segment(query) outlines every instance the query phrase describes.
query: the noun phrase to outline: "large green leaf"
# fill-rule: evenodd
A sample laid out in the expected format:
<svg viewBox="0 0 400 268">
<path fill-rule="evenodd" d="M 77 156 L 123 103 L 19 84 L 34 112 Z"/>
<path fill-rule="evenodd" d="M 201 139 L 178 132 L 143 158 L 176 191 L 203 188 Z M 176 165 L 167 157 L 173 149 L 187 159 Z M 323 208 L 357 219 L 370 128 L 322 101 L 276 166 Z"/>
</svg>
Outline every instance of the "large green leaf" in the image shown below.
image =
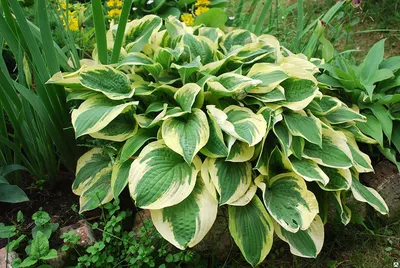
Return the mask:
<svg viewBox="0 0 400 268">
<path fill-rule="evenodd" d="M 268 179 L 265 176 L 261 175 L 256 179 L 256 184 L 263 192 L 264 203 L 269 213 L 282 227 L 290 232 L 296 232 L 308 229 L 313 220 L 319 211 L 317 199 L 312 192 L 308 190 L 304 181 L 300 176 L 294 173 L 284 173 Z"/>
<path fill-rule="evenodd" d="M 317 145 L 322 146 L 322 128 L 320 120 L 316 118 L 311 116 L 307 116 L 304 112 L 293 112 L 291 113 L 285 113 L 284 116 L 285 122 L 289 130 L 292 135 L 302 137 L 308 141 Z"/>
<path fill-rule="evenodd" d="M 149 41 L 150 37 L 160 29 L 162 25 L 162 19 L 155 15 L 147 15 L 140 19 L 131 21 L 132 22 L 127 23 L 125 33 L 126 50 L 129 52 L 140 52 L 145 45 Z"/>
<path fill-rule="evenodd" d="M 129 159 L 127 160 L 122 162 L 118 160 L 114 163 L 112 170 L 111 182 L 111 186 L 114 198 L 117 198 L 124 189 L 128 183 L 128 180 L 130 168 L 133 161 L 133 159 Z"/>
<path fill-rule="evenodd" d="M 181 202 L 175 205 L 161 209 L 154 209 L 150 210 L 153 223 L 160 234 L 172 244 L 180 249 L 184 249 L 187 247 L 193 247 L 201 241 L 211 228 L 217 216 L 218 203 L 211 195 L 206 188 L 202 180 L 198 178 L 195 186 L 191 194 Z"/>
<path fill-rule="evenodd" d="M 189 165 L 197 153 L 207 144 L 210 133 L 209 127 L 205 113 L 199 109 L 193 109 L 192 113 L 188 114 L 184 117 L 174 118 L 176 117 L 171 117 L 164 121 L 162 127 L 162 136 L 167 146 L 174 151 L 182 156 Z"/>
<path fill-rule="evenodd" d="M 285 93 L 285 100 L 280 102 L 281 105 L 295 111 L 302 110 L 309 105 L 316 95 L 318 91 L 318 88 L 313 81 L 302 79 L 297 79 L 291 78 L 282 82 L 281 85 L 284 89 Z"/>
<path fill-rule="evenodd" d="M 282 68 L 274 64 L 268 63 L 257 63 L 252 66 L 247 75 L 249 77 L 253 79 L 262 81 L 257 87 L 248 91 L 250 93 L 256 93 L 258 94 L 263 93 L 267 93 L 271 91 L 275 88 L 282 82 L 288 78 L 288 75 L 284 72 Z"/>
<path fill-rule="evenodd" d="M 228 149 L 225 143 L 222 131 L 215 119 L 211 117 L 212 118 L 208 118 L 208 122 L 210 131 L 210 135 L 207 144 L 202 148 L 200 152 L 205 155 L 209 157 L 215 158 L 226 157 L 228 154 Z"/>
<path fill-rule="evenodd" d="M 229 230 L 235 242 L 238 246 L 246 260 L 254 267 L 261 263 L 269 253 L 271 249 L 273 241 L 273 234 L 274 230 L 273 221 L 268 214 L 259 198 L 255 195 L 251 202 L 244 206 L 228 206 L 229 214 Z"/>
<path fill-rule="evenodd" d="M 134 161 L 131 166 L 129 177 L 129 188 L 132 198 L 135 200 L 138 207 L 152 209 L 160 209 L 177 204 L 184 200 L 192 191 L 195 185 L 197 175 L 201 167 L 201 161 L 197 156 L 189 166 L 181 156 L 167 147 L 163 140 L 150 143 L 145 147 Z"/>
</svg>

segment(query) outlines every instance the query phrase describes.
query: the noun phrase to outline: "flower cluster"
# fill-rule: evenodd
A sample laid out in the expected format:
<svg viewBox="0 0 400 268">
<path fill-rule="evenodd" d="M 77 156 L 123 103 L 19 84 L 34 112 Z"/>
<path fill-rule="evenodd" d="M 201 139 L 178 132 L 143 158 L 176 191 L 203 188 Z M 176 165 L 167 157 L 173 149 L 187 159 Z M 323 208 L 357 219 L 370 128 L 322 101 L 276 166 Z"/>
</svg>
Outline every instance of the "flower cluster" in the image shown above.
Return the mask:
<svg viewBox="0 0 400 268">
<path fill-rule="evenodd" d="M 121 0 L 108 0 L 106 3 L 107 7 L 109 8 L 108 15 L 111 18 L 116 19 L 114 18 L 119 18 L 120 15 L 122 10 L 123 1 Z"/>
<path fill-rule="evenodd" d="M 82 10 L 84 13 L 85 7 L 82 5 L 73 5 L 71 9 L 69 6 L 67 11 L 67 7 L 66 2 L 65 0 L 60 0 L 58 8 L 57 8 L 60 13 L 60 17 L 63 23 L 63 26 L 67 29 L 72 30 L 70 31 L 75 32 L 79 30 L 79 12 Z"/>
<path fill-rule="evenodd" d="M 211 8 L 207 7 L 211 4 L 210 0 L 197 0 L 195 4 L 194 5 L 196 8 L 194 12 L 195 15 L 197 16 L 208 11 Z M 194 18 L 193 14 L 189 13 L 183 13 L 181 16 L 181 21 L 183 21 L 186 25 L 190 26 L 193 25 L 194 22 Z"/>
</svg>

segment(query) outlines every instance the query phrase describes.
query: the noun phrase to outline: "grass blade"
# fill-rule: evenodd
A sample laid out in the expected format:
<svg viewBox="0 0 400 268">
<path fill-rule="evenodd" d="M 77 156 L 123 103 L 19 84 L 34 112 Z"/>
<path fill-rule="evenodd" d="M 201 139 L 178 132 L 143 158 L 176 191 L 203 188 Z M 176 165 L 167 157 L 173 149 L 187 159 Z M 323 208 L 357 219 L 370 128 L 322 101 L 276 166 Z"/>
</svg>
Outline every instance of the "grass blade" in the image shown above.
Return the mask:
<svg viewBox="0 0 400 268">
<path fill-rule="evenodd" d="M 123 6 L 121 14 L 118 25 L 117 33 L 116 36 L 112 53 L 111 62 L 112 63 L 117 63 L 119 59 L 121 49 L 123 41 L 126 25 L 130 11 L 133 1 L 134 0 L 125 0 Z"/>
<path fill-rule="evenodd" d="M 101 0 L 93 0 L 92 2 L 92 6 L 94 23 L 96 38 L 97 48 L 99 61 L 103 64 L 107 64 L 107 57 L 108 59 L 107 50 L 107 45 L 106 34 L 105 21 L 102 7 Z"/>
<path fill-rule="evenodd" d="M 254 32 L 256 35 L 260 35 L 262 33 L 262 29 L 264 25 L 267 18 L 267 15 L 270 10 L 272 11 L 271 6 L 272 8 L 272 0 L 266 0 L 264 4 L 264 6 L 261 12 L 255 28 Z M 253 13 L 256 14 L 257 12 Z M 272 12 L 271 13 L 272 15 Z"/>
</svg>

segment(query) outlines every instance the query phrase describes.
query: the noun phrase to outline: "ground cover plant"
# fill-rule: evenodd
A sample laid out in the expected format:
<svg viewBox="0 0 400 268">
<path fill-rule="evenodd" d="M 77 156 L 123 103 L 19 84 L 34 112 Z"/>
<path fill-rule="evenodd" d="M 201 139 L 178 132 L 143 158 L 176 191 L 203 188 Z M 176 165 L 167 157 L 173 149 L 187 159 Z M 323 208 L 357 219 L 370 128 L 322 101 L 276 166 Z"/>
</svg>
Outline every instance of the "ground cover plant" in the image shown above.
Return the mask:
<svg viewBox="0 0 400 268">
<path fill-rule="evenodd" d="M 78 160 L 73 190 L 80 198 L 80 212 L 88 211 L 116 199 L 128 184 L 130 193 L 138 207 L 150 210 L 154 225 L 163 237 L 180 249 L 192 247 L 202 240 L 214 223 L 219 206 L 228 205 L 230 233 L 247 261 L 254 266 L 261 262 L 271 250 L 273 233 L 289 244 L 292 254 L 304 257 L 316 257 L 322 248 L 326 216 L 325 205 L 328 199 L 333 200 L 345 225 L 350 221 L 351 213 L 345 199 L 352 194 L 357 200 L 368 203 L 383 215 L 389 213 L 385 202 L 374 189 L 364 186 L 358 179 L 359 173 L 373 171 L 369 157 L 358 148 L 357 142 L 369 141 L 354 123 L 358 121 L 365 122 L 366 118 L 336 98 L 323 94 L 323 87 L 314 76 L 321 61 L 294 54 L 280 45 L 277 39 L 269 35 L 257 36 L 246 30 L 235 30 L 225 33 L 221 29 L 199 26 L 190 28 L 172 16 L 163 22 L 158 16 L 150 15 L 110 30 L 97 37 L 98 53 L 76 72 L 55 74 L 47 83 L 65 86 L 68 93 L 67 99 L 75 105 L 71 116 L 77 139 L 93 147 Z M 107 57 L 107 50 L 112 52 L 112 57 Z M 346 121 L 342 122 L 342 114 L 346 114 Z"/>
</svg>

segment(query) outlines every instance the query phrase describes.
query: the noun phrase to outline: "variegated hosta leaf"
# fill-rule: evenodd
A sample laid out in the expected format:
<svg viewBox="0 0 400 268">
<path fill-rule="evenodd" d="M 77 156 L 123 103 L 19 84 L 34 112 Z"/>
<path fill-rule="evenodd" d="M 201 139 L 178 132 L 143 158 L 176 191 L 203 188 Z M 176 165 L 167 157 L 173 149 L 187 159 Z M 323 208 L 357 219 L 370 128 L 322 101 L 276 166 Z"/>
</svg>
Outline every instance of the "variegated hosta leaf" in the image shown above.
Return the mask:
<svg viewBox="0 0 400 268">
<path fill-rule="evenodd" d="M 99 131 L 94 133 L 91 133 L 90 136 L 97 139 L 101 139 L 119 142 L 125 141 L 134 135 L 137 130 L 138 125 L 133 116 L 131 115 L 122 114 L 118 116 L 105 127 Z"/>
<path fill-rule="evenodd" d="M 103 170 L 109 169 L 111 165 L 111 158 L 103 153 L 101 148 L 94 148 L 82 155 L 78 160 L 76 168 L 76 176 L 74 182 L 72 186 L 72 191 L 77 195 L 81 195 L 83 191 L 84 185 L 89 185 L 95 176 Z"/>
<path fill-rule="evenodd" d="M 214 118 L 223 131 L 230 135 L 239 140 L 247 143 L 251 146 L 258 144 L 262 139 L 266 133 L 266 123 L 263 116 L 254 114 L 250 109 L 242 107 L 232 105 L 228 107 L 223 111 L 218 109 L 213 105 L 208 105 L 207 108 L 209 115 Z"/>
<path fill-rule="evenodd" d="M 313 220 L 319 211 L 317 200 L 313 193 L 307 189 L 306 184 L 301 177 L 294 173 L 283 173 L 266 180 L 266 176 L 260 175 L 256 180 L 256 184 L 263 192 L 264 203 L 271 216 L 284 228 L 290 232 L 296 232 L 308 229 Z"/>
<path fill-rule="evenodd" d="M 192 62 L 181 65 L 179 65 L 174 63 L 170 66 L 173 68 L 176 68 L 182 80 L 183 84 L 185 84 L 188 78 L 194 73 L 199 70 L 202 65 L 200 61 L 200 56 L 197 56 Z"/>
<path fill-rule="evenodd" d="M 80 82 L 84 87 L 104 94 L 110 99 L 115 100 L 119 100 L 133 97 L 134 89 L 131 85 L 130 81 L 127 75 L 109 66 L 104 66 L 100 65 L 84 68 L 80 73 Z"/>
<path fill-rule="evenodd" d="M 135 200 L 138 207 L 150 209 L 159 209 L 177 204 L 184 200 L 192 191 L 195 185 L 197 175 L 201 167 L 201 161 L 198 157 L 194 158 L 193 163 L 188 165 L 181 156 L 170 149 L 166 146 L 163 140 L 150 143 L 145 147 L 131 165 L 129 176 L 129 188 L 131 196 Z"/>
<path fill-rule="evenodd" d="M 154 60 L 162 65 L 164 69 L 166 69 L 170 68 L 172 60 L 178 60 L 184 51 L 183 47 L 177 47 L 174 49 L 169 48 L 157 47 L 154 53 Z"/>
<path fill-rule="evenodd" d="M 377 144 L 378 142 L 374 139 L 367 136 L 363 133 L 361 131 L 354 123 L 353 124 L 343 125 L 340 126 L 342 131 L 345 130 L 352 133 L 356 141 L 363 143 L 372 144 Z"/>
<path fill-rule="evenodd" d="M 251 164 L 248 162 L 235 163 L 226 161 L 220 158 L 218 159 L 209 158 L 203 165 L 207 164 L 208 169 L 207 170 L 210 177 L 220 197 L 219 201 L 220 205 L 229 204 L 236 201 L 246 193 L 250 186 L 252 182 L 252 175 Z"/>
<path fill-rule="evenodd" d="M 155 15 L 147 15 L 140 19 L 133 20 L 126 25 L 125 36 L 126 50 L 129 52 L 140 52 L 144 46 L 150 39 L 152 35 L 157 32 L 161 27 L 163 23 L 161 18 Z"/>
<path fill-rule="evenodd" d="M 246 143 L 237 140 L 231 136 L 229 136 L 228 139 L 228 150 L 229 152 L 227 157 L 226 160 L 232 162 L 243 162 L 248 161 L 252 158 L 254 154 L 255 148 L 254 146 L 250 146 Z"/>
<path fill-rule="evenodd" d="M 325 174 L 329 177 L 329 183 L 325 185 L 319 183 L 319 185 L 323 190 L 328 191 L 334 191 L 349 190 L 351 186 L 352 181 L 351 177 L 351 173 L 349 169 L 332 168 L 326 167 L 321 166 L 321 168 Z"/>
<path fill-rule="evenodd" d="M 96 133 L 104 128 L 113 120 L 125 110 L 129 108 L 130 106 L 134 106 L 138 104 L 138 101 L 134 101 L 123 103 L 116 101 L 110 100 L 104 97 L 95 96 L 86 100 L 80 105 L 78 109 L 73 110 L 71 117 L 73 127 L 74 127 L 77 138 L 86 134 Z"/>
<path fill-rule="evenodd" d="M 122 162 L 118 160 L 114 163 L 112 171 L 111 182 L 111 186 L 114 198 L 117 198 L 124 189 L 128 183 L 129 172 L 133 159 L 129 159 L 123 162 Z"/>
<path fill-rule="evenodd" d="M 267 93 L 271 91 L 276 88 L 279 84 L 288 78 L 288 76 L 283 70 L 283 69 L 276 65 L 269 63 L 257 63 L 252 66 L 247 75 L 249 77 L 255 80 L 261 80 L 262 82 L 255 88 L 248 90 L 249 93 L 254 93 L 258 94 L 263 93 Z"/>
<path fill-rule="evenodd" d="M 189 33 L 189 34 L 193 33 L 193 28 L 191 27 L 187 27 L 185 23 L 180 21 L 180 20 L 173 16 L 171 16 L 166 20 L 165 21 L 165 26 L 167 31 L 171 38 L 174 38 Z"/>
<path fill-rule="evenodd" d="M 133 66 L 138 67 L 136 66 L 141 66 L 149 72 L 153 77 L 157 79 L 159 76 L 163 68 L 161 64 L 152 60 L 152 59 L 145 55 L 141 53 L 135 52 L 131 52 L 122 59 L 119 64 L 117 68 L 119 69 L 125 66 Z"/>
<path fill-rule="evenodd" d="M 251 201 L 255 195 L 257 190 L 257 186 L 253 183 L 252 182 L 250 186 L 244 195 L 234 202 L 233 202 L 228 205 L 233 206 L 244 206 L 248 204 Z"/>
<path fill-rule="evenodd" d="M 209 116 L 208 121 L 210 131 L 210 135 L 207 144 L 202 148 L 200 152 L 206 156 L 213 158 L 217 158 L 226 157 L 228 154 L 228 149 L 225 143 L 222 131 L 221 129 L 214 118 L 210 117 Z"/>
<path fill-rule="evenodd" d="M 256 35 L 255 35 L 249 31 L 245 30 L 238 29 L 230 32 L 224 36 L 223 40 L 221 45 L 223 50 L 225 51 L 225 54 L 227 54 L 234 49 L 239 46 L 241 47 L 241 46 L 255 42 L 257 39 Z"/>
<path fill-rule="evenodd" d="M 285 101 L 278 102 L 283 106 L 295 111 L 302 110 L 307 107 L 317 94 L 319 92 L 318 88 L 315 83 L 309 80 L 289 78 L 284 81 L 280 84 L 284 89 L 285 95 Z"/>
<path fill-rule="evenodd" d="M 320 99 L 315 99 L 311 102 L 307 108 L 311 110 L 313 114 L 320 116 L 323 116 L 331 113 L 339 109 L 343 104 L 340 100 L 335 97 L 325 95 Z"/>
<path fill-rule="evenodd" d="M 228 54 L 228 59 L 234 60 L 240 62 L 244 64 L 250 64 L 255 62 L 259 60 L 266 60 L 263 58 L 270 57 L 269 61 L 272 61 L 274 56 L 275 48 L 263 42 L 256 42 L 258 43 L 253 43 L 242 46 L 235 49 Z"/>
<path fill-rule="evenodd" d="M 290 232 L 282 228 L 278 224 L 274 224 L 275 229 L 276 233 L 280 239 L 288 243 L 290 247 L 290 252 L 297 256 L 308 258 L 316 258 L 322 248 L 324 241 L 324 226 L 321 218 L 317 215 L 312 222 L 307 230 L 300 230 L 295 233 Z"/>
<path fill-rule="evenodd" d="M 146 142 L 152 139 L 156 139 L 157 134 L 157 130 L 156 128 L 144 129 L 140 128 L 134 135 L 125 142 L 120 152 L 120 162 L 124 162 L 134 155 Z"/>
<path fill-rule="evenodd" d="M 342 132 L 346 135 L 347 143 L 349 147 L 354 161 L 353 160 L 353 165 L 357 172 L 362 173 L 373 172 L 373 168 L 371 162 L 371 160 L 368 155 L 362 152 L 359 148 L 352 133 L 345 131 Z"/>
<path fill-rule="evenodd" d="M 180 118 L 170 117 L 163 122 L 162 129 L 162 135 L 167 146 L 177 153 L 183 156 L 186 162 L 190 164 L 195 156 L 207 143 L 209 138 L 210 132 L 206 114 L 201 109 L 193 109 L 191 114 L 187 114 L 185 118 Z"/>
<path fill-rule="evenodd" d="M 372 207 L 380 213 L 384 215 L 388 214 L 389 210 L 387 205 L 384 200 L 381 196 L 375 189 L 365 186 L 359 182 L 359 181 L 353 173 L 352 180 L 351 190 L 355 199 L 361 202 L 365 202 L 372 206 Z"/>
<path fill-rule="evenodd" d="M 80 82 L 80 78 L 79 74 L 80 70 L 70 73 L 66 73 L 58 72 L 53 75 L 46 83 L 47 84 L 54 84 L 66 87 L 67 88 L 76 90 L 77 89 L 84 89 L 84 88 Z"/>
<path fill-rule="evenodd" d="M 314 161 L 306 159 L 302 159 L 300 160 L 295 158 L 291 156 L 290 158 L 290 162 L 292 170 L 297 174 L 301 176 L 304 180 L 309 181 L 315 181 L 320 183 L 324 185 L 328 184 L 329 180 L 329 177 L 323 171 Z"/>
<path fill-rule="evenodd" d="M 312 160 L 321 165 L 329 167 L 338 168 L 350 168 L 353 164 L 352 155 L 346 141 L 346 138 L 343 133 L 332 130 L 327 128 L 322 128 L 322 147 L 317 145 L 306 142 L 306 144 L 303 153 L 303 157 Z"/>
<path fill-rule="evenodd" d="M 272 247 L 274 230 L 273 221 L 268 214 L 259 198 L 255 195 L 251 202 L 244 206 L 228 206 L 229 216 L 229 230 L 235 242 L 241 251 L 246 260 L 254 267 L 261 263 L 269 253 Z"/>
<path fill-rule="evenodd" d="M 283 124 L 279 122 L 274 125 L 273 130 L 278 140 L 281 145 L 282 149 L 286 156 L 290 156 L 290 152 L 289 151 L 292 144 L 292 136 L 287 127 Z"/>
<path fill-rule="evenodd" d="M 179 104 L 182 110 L 186 112 L 191 112 L 192 107 L 195 102 L 197 96 L 200 92 L 201 91 L 201 87 L 194 83 L 189 83 L 187 84 L 186 84 L 177 91 L 176 92 L 174 96 L 175 99 Z"/>
<path fill-rule="evenodd" d="M 340 216 L 341 220 L 341 222 L 345 225 L 346 225 L 350 222 L 351 218 L 351 209 L 345 204 L 344 193 L 343 191 L 335 191 L 337 192 L 332 192 L 332 196 L 334 201 L 334 204 Z"/>
<path fill-rule="evenodd" d="M 210 63 L 214 61 L 214 52 L 216 49 L 215 45 L 211 42 L 208 38 L 200 36 L 195 36 L 191 34 L 185 34 L 183 38 L 183 44 L 186 45 L 189 49 L 192 60 L 193 59 L 197 58 L 195 57 L 200 57 L 201 63 L 204 65 Z"/>
<path fill-rule="evenodd" d="M 239 74 L 231 73 L 226 73 L 221 75 L 214 79 L 208 81 L 207 83 L 208 87 L 211 92 L 213 96 L 220 97 L 224 97 L 231 96 L 236 99 L 240 100 L 246 97 L 247 91 L 255 87 L 262 82 L 259 80 L 253 79 Z"/>
<path fill-rule="evenodd" d="M 149 112 L 149 114 L 135 114 L 134 116 L 136 120 L 141 128 L 151 128 L 155 126 L 164 119 L 167 114 L 167 112 L 168 104 L 164 103 L 162 109 L 156 116 L 152 116 Z"/>
<path fill-rule="evenodd" d="M 198 34 L 199 36 L 203 36 L 206 37 L 215 43 L 218 44 L 219 39 L 223 37 L 225 34 L 221 29 L 217 28 L 206 27 L 202 27 L 198 29 L 197 28 Z"/>
<path fill-rule="evenodd" d="M 302 137 L 308 141 L 317 145 L 321 146 L 322 140 L 322 130 L 321 121 L 316 118 L 311 116 L 307 116 L 306 112 L 300 111 L 302 112 L 296 112 L 286 113 L 283 115 L 287 126 L 289 130 L 292 135 Z"/>
<path fill-rule="evenodd" d="M 314 76 L 315 73 L 318 72 L 318 68 L 312 63 L 305 58 L 300 57 L 297 55 L 293 55 L 293 54 L 288 57 L 284 57 L 279 63 L 282 69 L 291 77 L 302 79 L 306 79 L 313 82 L 316 86 L 318 83 L 317 79 Z"/>
<path fill-rule="evenodd" d="M 211 195 L 206 188 L 202 180 L 198 177 L 195 187 L 189 196 L 181 202 L 179 204 L 161 209 L 150 210 L 153 223 L 158 231 L 165 239 L 178 248 L 183 250 L 187 247 L 193 247 L 201 241 L 211 228 L 217 216 L 218 203 Z"/>
<path fill-rule="evenodd" d="M 348 122 L 355 121 L 366 122 L 366 117 L 362 115 L 358 112 L 351 109 L 343 105 L 340 108 L 326 115 L 326 119 L 332 124 L 340 124 Z"/>
<path fill-rule="evenodd" d="M 100 206 L 109 202 L 113 199 L 113 194 L 111 186 L 111 181 L 112 167 L 107 167 L 95 175 L 91 180 L 86 182 L 83 186 L 82 190 L 82 194 L 80 196 L 80 213 L 87 211 L 92 210 Z"/>
</svg>

